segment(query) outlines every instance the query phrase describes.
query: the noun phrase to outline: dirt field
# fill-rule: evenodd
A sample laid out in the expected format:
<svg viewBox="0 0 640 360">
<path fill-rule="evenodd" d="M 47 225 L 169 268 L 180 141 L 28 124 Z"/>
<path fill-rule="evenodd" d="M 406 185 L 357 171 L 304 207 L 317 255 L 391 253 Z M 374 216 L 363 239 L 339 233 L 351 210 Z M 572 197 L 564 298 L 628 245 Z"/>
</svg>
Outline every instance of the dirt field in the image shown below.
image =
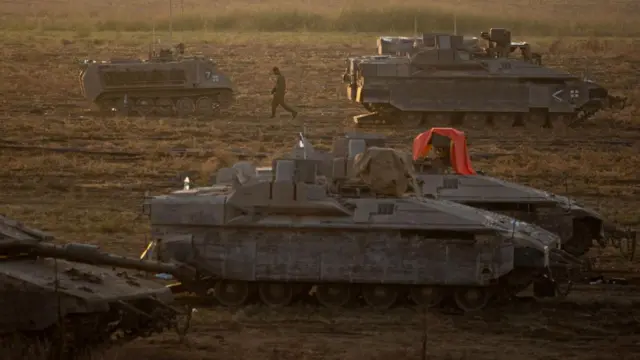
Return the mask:
<svg viewBox="0 0 640 360">
<path fill-rule="evenodd" d="M 346 101 L 341 80 L 345 56 L 373 51 L 376 34 L 183 32 L 173 37 L 188 44 L 188 49 L 212 55 L 237 85 L 237 102 L 231 114 L 215 120 L 96 118 L 88 114 L 78 86 L 76 58 L 108 58 L 110 54 L 144 56 L 150 33 L 92 32 L 5 31 L 1 39 L 0 54 L 0 212 L 55 234 L 62 241 L 79 241 L 97 244 L 118 254 L 137 255 L 144 247 L 148 224 L 140 209 L 145 192 L 156 194 L 179 188 L 186 173 L 198 184 L 205 184 L 216 169 L 244 157 L 263 164 L 292 146 L 297 132 L 304 130 L 317 147 L 328 147 L 332 138 L 348 130 L 347 119 L 364 111 Z M 421 314 L 409 309 L 395 309 L 383 314 L 362 309 L 338 314 L 315 308 L 296 307 L 276 313 L 256 306 L 239 311 L 200 308 L 186 344 L 179 344 L 173 334 L 138 341 L 108 353 L 107 359 L 356 359 L 419 358 L 426 317 L 428 359 L 634 359 L 640 351 L 640 291 L 628 288 L 601 290 L 594 286 L 580 288 L 565 301 L 541 303 L 524 302 L 480 315 Z M 555 130 L 465 127 L 472 153 L 476 154 L 475 167 L 501 177 L 576 198 L 619 223 L 640 228 L 640 120 L 636 118 L 639 107 L 640 41 L 633 38 L 517 37 L 530 41 L 545 56 L 544 63 L 579 73 L 585 72 L 617 94 L 627 95 L 633 104 L 622 111 L 606 111 L 576 129 Z M 271 83 L 269 71 L 276 64 L 288 78 L 288 100 L 302 111 L 294 122 L 281 109 L 279 119 L 268 119 Z M 630 273 L 640 270 L 639 264 L 623 261 L 614 249 L 594 252 L 603 267 Z M 425 129 L 408 130 L 381 129 L 397 147 L 409 148 L 413 137 Z M 628 19 L 630 9 L 618 4 L 620 19 Z"/>
</svg>

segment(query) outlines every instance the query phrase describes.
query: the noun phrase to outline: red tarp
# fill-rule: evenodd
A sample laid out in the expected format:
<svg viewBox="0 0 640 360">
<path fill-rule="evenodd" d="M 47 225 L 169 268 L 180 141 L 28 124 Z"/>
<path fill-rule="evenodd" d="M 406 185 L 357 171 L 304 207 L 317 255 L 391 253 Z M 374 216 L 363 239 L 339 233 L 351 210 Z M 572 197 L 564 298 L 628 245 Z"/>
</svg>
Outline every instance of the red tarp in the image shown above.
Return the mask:
<svg viewBox="0 0 640 360">
<path fill-rule="evenodd" d="M 465 136 L 463 132 L 453 128 L 433 128 L 418 135 L 413 142 L 413 161 L 427 157 L 432 147 L 430 143 L 431 137 L 435 134 L 449 138 L 451 141 L 450 149 L 451 157 L 451 162 L 453 169 L 457 174 L 466 175 L 476 175 L 475 169 L 473 170 L 468 152 Z"/>
</svg>

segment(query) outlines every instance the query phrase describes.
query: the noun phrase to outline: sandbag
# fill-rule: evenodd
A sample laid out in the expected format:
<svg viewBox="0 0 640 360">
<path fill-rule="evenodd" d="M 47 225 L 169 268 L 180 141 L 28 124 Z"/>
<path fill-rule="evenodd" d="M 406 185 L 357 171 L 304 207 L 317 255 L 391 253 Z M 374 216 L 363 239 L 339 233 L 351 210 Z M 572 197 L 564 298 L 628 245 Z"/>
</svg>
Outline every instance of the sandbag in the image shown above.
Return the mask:
<svg viewBox="0 0 640 360">
<path fill-rule="evenodd" d="M 406 192 L 410 183 L 410 179 L 413 175 L 413 169 L 410 155 L 390 148 L 370 147 L 363 152 L 356 155 L 353 164 L 356 176 L 369 186 L 372 191 L 381 195 L 400 196 Z"/>
</svg>

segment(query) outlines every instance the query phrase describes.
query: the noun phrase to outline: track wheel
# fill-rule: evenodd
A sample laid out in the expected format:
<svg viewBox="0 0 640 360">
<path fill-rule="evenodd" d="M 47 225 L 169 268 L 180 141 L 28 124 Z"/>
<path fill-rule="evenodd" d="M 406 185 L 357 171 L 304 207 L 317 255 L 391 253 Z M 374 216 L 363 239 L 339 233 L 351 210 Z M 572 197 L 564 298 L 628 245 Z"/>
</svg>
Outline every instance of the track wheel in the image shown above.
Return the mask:
<svg viewBox="0 0 640 360">
<path fill-rule="evenodd" d="M 429 113 L 425 115 L 426 119 L 428 122 L 430 126 L 438 127 L 450 125 L 451 123 L 451 117 L 448 113 L 442 112 L 432 112 L 434 113 Z"/>
<path fill-rule="evenodd" d="M 412 288 L 409 293 L 409 297 L 411 301 L 415 304 L 419 306 L 425 306 L 429 308 L 432 308 L 440 305 L 444 299 L 445 295 L 444 289 L 438 287 L 426 286 L 418 286 Z"/>
<path fill-rule="evenodd" d="M 338 308 L 347 306 L 354 300 L 354 292 L 351 286 L 347 284 L 323 284 L 316 287 L 315 295 L 319 303 L 328 308 Z"/>
<path fill-rule="evenodd" d="M 453 296 L 455 302 L 458 307 L 463 311 L 468 312 L 477 311 L 483 309 L 488 303 L 491 297 L 491 293 L 488 288 L 484 287 L 470 287 L 468 288 L 461 288 L 454 291 Z"/>
<path fill-rule="evenodd" d="M 145 117 L 151 114 L 154 110 L 154 103 L 153 99 L 147 98 L 140 98 L 135 101 L 135 111 L 141 116 Z"/>
<path fill-rule="evenodd" d="M 463 122 L 473 128 L 483 128 L 487 125 L 488 121 L 489 120 L 487 115 L 482 113 L 476 112 L 468 112 L 470 113 L 465 113 L 463 116 Z"/>
<path fill-rule="evenodd" d="M 267 305 L 271 307 L 283 307 L 289 305 L 292 301 L 294 296 L 294 292 L 292 284 L 282 283 L 261 283 L 258 290 L 259 296 L 262 302 Z"/>
<path fill-rule="evenodd" d="M 230 307 L 238 307 L 247 303 L 251 295 L 251 284 L 243 281 L 221 280 L 217 282 L 215 289 L 215 297 L 222 305 Z"/>
<path fill-rule="evenodd" d="M 167 98 L 160 98 L 156 100 L 155 105 L 155 109 L 157 114 L 161 116 L 167 116 L 167 117 L 172 115 L 174 110 L 174 105 L 171 99 Z"/>
<path fill-rule="evenodd" d="M 373 308 L 381 310 L 390 308 L 396 303 L 399 296 L 399 292 L 397 287 L 386 285 L 373 284 L 371 285 L 365 285 L 362 289 L 362 295 L 364 300 L 367 305 Z"/>
<path fill-rule="evenodd" d="M 221 110 L 225 110 L 229 108 L 233 105 L 234 100 L 234 96 L 232 92 L 230 91 L 222 91 L 217 95 L 216 99 L 213 104 L 214 112 L 220 112 Z"/>
<path fill-rule="evenodd" d="M 422 124 L 423 120 L 422 114 L 418 112 L 402 112 L 399 116 L 401 124 L 406 127 L 411 128 L 416 128 L 420 126 Z"/>
<path fill-rule="evenodd" d="M 212 115 L 219 110 L 218 104 L 216 103 L 209 97 L 204 96 L 199 98 L 198 99 L 195 104 L 196 109 L 196 113 L 199 115 L 208 116 Z"/>
<path fill-rule="evenodd" d="M 176 102 L 176 110 L 179 116 L 186 116 L 191 115 L 195 112 L 196 108 L 195 102 L 191 99 L 187 97 L 179 98 Z"/>
<path fill-rule="evenodd" d="M 503 128 L 510 127 L 514 125 L 514 118 L 508 113 L 493 113 L 492 116 L 493 125 L 499 128 Z"/>
<path fill-rule="evenodd" d="M 552 126 L 547 111 L 534 110 L 529 111 L 531 112 L 525 117 L 527 117 L 526 121 L 534 126 L 539 126 L 543 128 L 551 128 Z"/>
<path fill-rule="evenodd" d="M 96 102 L 96 104 L 99 110 L 102 114 L 109 114 L 113 113 L 117 106 L 117 104 L 116 100 L 112 99 L 105 99 L 107 100 L 102 100 L 98 102 Z"/>
<path fill-rule="evenodd" d="M 452 126 L 454 126 L 458 127 L 464 125 L 465 121 L 465 113 L 459 112 L 455 112 L 451 114 L 451 120 L 450 122 Z"/>
</svg>

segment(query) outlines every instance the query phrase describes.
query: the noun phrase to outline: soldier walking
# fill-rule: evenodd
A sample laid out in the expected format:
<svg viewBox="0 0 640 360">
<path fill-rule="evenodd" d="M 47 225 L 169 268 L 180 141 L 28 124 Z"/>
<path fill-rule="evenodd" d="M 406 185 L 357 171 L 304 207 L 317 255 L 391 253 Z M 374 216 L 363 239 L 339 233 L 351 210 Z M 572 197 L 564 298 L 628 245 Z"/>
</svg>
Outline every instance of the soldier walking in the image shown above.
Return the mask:
<svg viewBox="0 0 640 360">
<path fill-rule="evenodd" d="M 275 117 L 277 107 L 280 106 L 292 114 L 292 118 L 295 119 L 298 113 L 285 103 L 284 97 L 286 90 L 286 84 L 285 77 L 281 73 L 278 67 L 272 67 L 273 74 L 277 76 L 276 86 L 272 89 L 271 94 L 273 95 L 272 102 L 272 111 L 271 118 Z"/>
</svg>

